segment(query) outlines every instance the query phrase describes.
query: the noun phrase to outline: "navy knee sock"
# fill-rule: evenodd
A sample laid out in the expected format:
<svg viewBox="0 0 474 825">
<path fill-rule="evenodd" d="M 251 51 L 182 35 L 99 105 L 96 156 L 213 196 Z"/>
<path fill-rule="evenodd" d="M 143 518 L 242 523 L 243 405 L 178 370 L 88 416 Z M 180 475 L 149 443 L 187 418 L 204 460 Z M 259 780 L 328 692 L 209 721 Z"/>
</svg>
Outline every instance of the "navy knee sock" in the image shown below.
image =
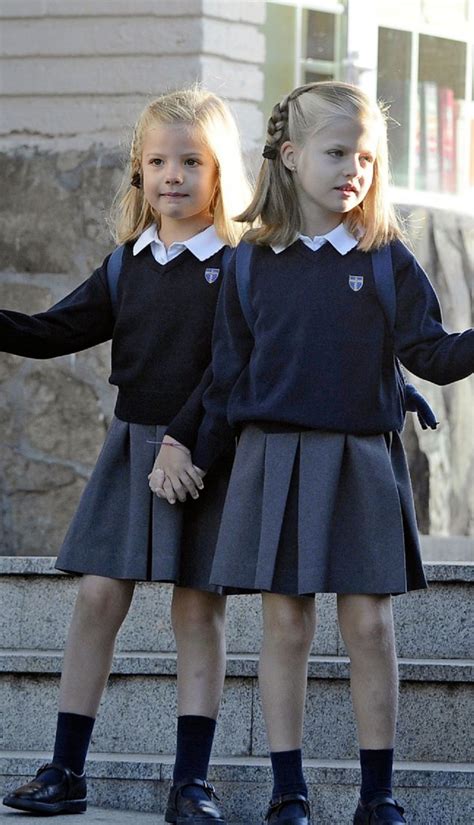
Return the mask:
<svg viewBox="0 0 474 825">
<path fill-rule="evenodd" d="M 360 759 L 362 779 L 360 796 L 364 803 L 370 802 L 375 796 L 379 795 L 392 796 L 393 749 L 383 749 L 365 750 L 360 750 Z M 387 821 L 399 822 L 403 821 L 397 811 L 392 806 L 384 806 L 379 810 Z"/>
<path fill-rule="evenodd" d="M 83 773 L 86 758 L 95 721 L 93 717 L 78 714 L 58 712 L 57 725 L 53 758 L 53 762 L 69 768 L 75 773 L 79 775 Z M 54 783 L 59 781 L 62 775 L 54 769 L 50 769 L 41 776 L 42 781 Z"/>
<path fill-rule="evenodd" d="M 296 750 L 270 753 L 273 773 L 274 783 L 272 794 L 272 799 L 284 794 L 298 793 L 308 797 L 308 790 L 304 777 L 302 767 L 302 752 L 300 748 Z M 286 815 L 295 816 L 301 816 L 303 813 L 303 806 L 297 802 L 290 802 L 285 805 L 284 811 Z"/>
<path fill-rule="evenodd" d="M 177 745 L 176 758 L 173 773 L 173 783 L 177 784 L 186 779 L 198 778 L 203 780 L 207 779 L 207 775 L 210 757 L 216 726 L 216 720 L 204 716 L 184 715 L 178 717 L 177 730 Z M 196 785 L 183 788 L 182 795 L 187 797 L 200 798 L 206 797 L 205 791 Z"/>
</svg>

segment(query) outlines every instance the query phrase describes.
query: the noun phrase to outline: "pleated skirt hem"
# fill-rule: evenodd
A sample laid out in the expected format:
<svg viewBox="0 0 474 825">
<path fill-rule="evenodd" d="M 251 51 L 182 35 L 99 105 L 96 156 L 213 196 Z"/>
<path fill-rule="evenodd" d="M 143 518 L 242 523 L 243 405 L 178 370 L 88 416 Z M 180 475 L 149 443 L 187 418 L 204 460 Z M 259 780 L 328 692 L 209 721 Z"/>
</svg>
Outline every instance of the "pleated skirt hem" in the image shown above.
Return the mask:
<svg viewBox="0 0 474 825">
<path fill-rule="evenodd" d="M 85 489 L 56 561 L 56 567 L 65 572 L 139 581 L 171 582 L 180 586 L 220 593 L 223 589 L 209 582 L 210 573 L 231 466 L 230 458 L 223 459 L 206 478 L 204 491 L 198 499 L 172 505 L 153 494 L 149 489 L 147 476 L 151 472 L 166 427 L 130 424 L 114 417 L 95 468 Z"/>
<path fill-rule="evenodd" d="M 230 592 L 267 591 L 290 595 L 330 592 L 345 594 L 400 594 L 409 590 L 426 588 L 409 474 L 402 443 L 398 434 L 362 436 L 316 431 L 294 432 L 268 432 L 256 425 L 248 425 L 241 435 L 229 485 L 210 580 Z"/>
</svg>

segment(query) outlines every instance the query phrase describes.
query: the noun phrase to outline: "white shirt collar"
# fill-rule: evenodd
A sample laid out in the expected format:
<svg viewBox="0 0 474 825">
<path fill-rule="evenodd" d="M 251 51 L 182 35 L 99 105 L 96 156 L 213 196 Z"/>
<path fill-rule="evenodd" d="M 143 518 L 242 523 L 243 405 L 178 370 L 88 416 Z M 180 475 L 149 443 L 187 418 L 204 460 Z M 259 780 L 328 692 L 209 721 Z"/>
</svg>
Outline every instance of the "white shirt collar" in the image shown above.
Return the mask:
<svg viewBox="0 0 474 825">
<path fill-rule="evenodd" d="M 138 255 L 146 246 L 151 245 L 151 251 L 156 260 L 161 263 L 165 263 L 182 253 L 187 248 L 193 255 L 201 261 L 206 260 L 220 250 L 225 244 L 217 235 L 214 225 L 212 225 L 192 237 L 181 242 L 173 242 L 167 249 L 159 237 L 156 224 L 151 224 L 138 238 L 133 247 L 133 254 Z"/>
<path fill-rule="evenodd" d="M 358 244 L 358 239 L 347 230 L 345 225 L 342 221 L 338 226 L 324 235 L 311 238 L 308 236 L 300 234 L 299 238 L 306 246 L 314 251 L 318 249 L 328 241 L 341 255 L 345 255 Z M 272 250 L 277 254 L 281 253 L 286 247 L 282 245 L 272 245 Z"/>
</svg>

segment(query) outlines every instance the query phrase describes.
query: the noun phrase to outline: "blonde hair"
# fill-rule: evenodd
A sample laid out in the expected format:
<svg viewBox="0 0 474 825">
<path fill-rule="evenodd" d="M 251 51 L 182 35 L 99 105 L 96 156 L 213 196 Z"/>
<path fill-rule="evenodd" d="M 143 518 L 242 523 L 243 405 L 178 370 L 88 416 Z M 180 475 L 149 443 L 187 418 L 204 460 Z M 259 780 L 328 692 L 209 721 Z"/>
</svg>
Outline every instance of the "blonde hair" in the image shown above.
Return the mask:
<svg viewBox="0 0 474 825">
<path fill-rule="evenodd" d="M 137 188 L 136 183 L 142 171 L 142 149 L 145 132 L 159 125 L 184 124 L 197 129 L 202 140 L 214 157 L 218 173 L 218 187 L 211 206 L 216 232 L 225 243 L 235 247 L 246 228 L 232 217 L 248 204 L 252 194 L 243 163 L 239 134 L 236 123 L 227 105 L 217 95 L 196 86 L 167 93 L 150 102 L 141 113 L 135 125 L 131 142 L 129 159 L 120 188 L 114 200 L 111 216 L 112 230 L 117 243 L 121 244 L 136 239 L 153 221 L 160 227 L 160 215 L 152 209 L 144 197 L 142 188 Z"/>
<path fill-rule="evenodd" d="M 287 246 L 294 242 L 302 230 L 302 217 L 292 173 L 287 169 L 281 158 L 280 147 L 286 140 L 302 147 L 307 138 L 328 125 L 335 116 L 344 116 L 360 121 L 373 120 L 380 130 L 371 186 L 362 203 L 342 217 L 347 229 L 360 239 L 357 246 L 363 251 L 369 251 L 403 235 L 402 225 L 388 197 L 389 175 L 386 111 L 356 86 L 342 82 L 324 81 L 298 87 L 276 104 L 268 121 L 266 143 L 263 154 L 264 158 L 259 174 L 253 199 L 249 206 L 238 216 L 240 220 L 253 224 L 260 219 L 261 225 L 248 231 L 245 237 L 248 241 L 263 245 L 280 244 Z"/>
</svg>

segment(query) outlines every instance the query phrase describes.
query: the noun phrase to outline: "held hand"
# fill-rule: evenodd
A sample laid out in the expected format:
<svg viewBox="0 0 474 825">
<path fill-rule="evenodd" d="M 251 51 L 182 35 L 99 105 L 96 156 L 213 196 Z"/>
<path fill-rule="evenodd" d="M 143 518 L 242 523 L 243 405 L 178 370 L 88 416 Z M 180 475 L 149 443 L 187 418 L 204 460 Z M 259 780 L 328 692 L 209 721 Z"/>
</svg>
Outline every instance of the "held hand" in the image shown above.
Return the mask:
<svg viewBox="0 0 474 825">
<path fill-rule="evenodd" d="M 188 493 L 194 500 L 200 496 L 198 490 L 203 489 L 202 475 L 192 463 L 190 451 L 183 445 L 169 436 L 165 436 L 163 442 L 152 471 L 148 477 L 150 488 L 161 498 L 165 498 L 173 505 L 177 500 L 184 502 Z"/>
<path fill-rule="evenodd" d="M 160 468 L 156 466 L 156 462 L 151 472 L 148 476 L 149 484 L 151 491 L 161 498 L 167 498 L 163 488 L 163 484 L 165 480 L 165 476 L 164 471 Z"/>
</svg>

